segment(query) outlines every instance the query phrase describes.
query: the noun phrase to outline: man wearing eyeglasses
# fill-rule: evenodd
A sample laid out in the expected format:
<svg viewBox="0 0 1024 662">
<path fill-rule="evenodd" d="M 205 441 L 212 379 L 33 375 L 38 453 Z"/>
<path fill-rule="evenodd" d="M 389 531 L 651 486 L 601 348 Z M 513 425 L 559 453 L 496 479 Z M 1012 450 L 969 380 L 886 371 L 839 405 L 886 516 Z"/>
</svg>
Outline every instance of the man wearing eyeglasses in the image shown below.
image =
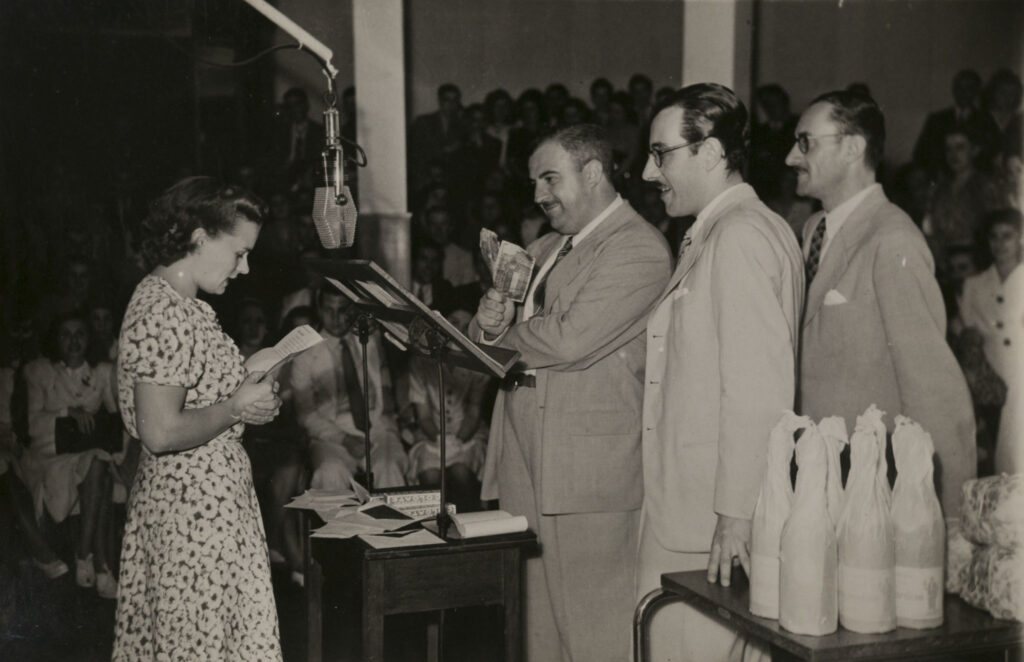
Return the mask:
<svg viewBox="0 0 1024 662">
<path fill-rule="evenodd" d="M 815 418 L 841 414 L 851 432 L 858 416 L 874 403 L 884 412 L 891 433 L 896 415 L 902 414 L 920 423 L 933 439 L 938 460 L 939 497 L 947 517 L 959 512 L 961 485 L 976 472 L 975 427 L 969 394 L 961 371 L 945 340 L 946 317 L 931 254 L 920 231 L 906 214 L 888 200 L 876 179 L 876 170 L 882 159 L 885 135 L 884 117 L 874 99 L 862 94 L 838 91 L 820 95 L 803 113 L 796 128 L 796 141 L 785 162 L 797 171 L 797 193 L 820 200 L 824 210 L 808 219 L 803 232 L 808 288 L 802 331 L 802 348 L 798 402 L 801 412 Z"/>
<path fill-rule="evenodd" d="M 741 566 L 748 572 L 751 520 L 763 472 L 769 433 L 783 413 L 794 406 L 797 346 L 804 289 L 802 258 L 794 236 L 786 222 L 767 208 L 741 176 L 748 149 L 747 109 L 731 90 L 715 83 L 686 86 L 658 104 L 651 126 L 649 156 L 642 177 L 659 185 L 670 217 L 697 216 L 683 241 L 676 270 L 648 322 L 643 431 L 644 497 L 637 582 L 638 597 L 659 586 L 661 573 L 706 568 L 709 581 L 730 585 Z M 766 650 L 741 639 L 737 633 L 683 604 L 672 604 L 656 612 L 651 625 L 651 659 L 701 661 L 768 659 Z"/>
</svg>

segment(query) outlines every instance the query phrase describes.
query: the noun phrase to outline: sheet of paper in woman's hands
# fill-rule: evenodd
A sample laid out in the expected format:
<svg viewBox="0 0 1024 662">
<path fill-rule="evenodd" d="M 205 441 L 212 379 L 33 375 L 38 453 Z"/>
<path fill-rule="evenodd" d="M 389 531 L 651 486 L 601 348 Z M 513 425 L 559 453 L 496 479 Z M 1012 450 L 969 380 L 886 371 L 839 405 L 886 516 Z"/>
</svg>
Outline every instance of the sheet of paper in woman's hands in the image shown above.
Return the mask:
<svg viewBox="0 0 1024 662">
<path fill-rule="evenodd" d="M 273 347 L 261 349 L 245 361 L 245 366 L 249 372 L 263 372 L 269 374 L 285 362 L 290 360 L 300 353 L 318 344 L 324 340 L 322 336 L 309 325 L 301 325 L 288 334 Z"/>
<path fill-rule="evenodd" d="M 480 248 L 485 262 L 490 270 L 495 289 L 517 303 L 524 301 L 534 269 L 535 259 L 523 248 L 513 243 L 499 239 L 493 231 L 483 228 L 480 234 Z"/>
</svg>

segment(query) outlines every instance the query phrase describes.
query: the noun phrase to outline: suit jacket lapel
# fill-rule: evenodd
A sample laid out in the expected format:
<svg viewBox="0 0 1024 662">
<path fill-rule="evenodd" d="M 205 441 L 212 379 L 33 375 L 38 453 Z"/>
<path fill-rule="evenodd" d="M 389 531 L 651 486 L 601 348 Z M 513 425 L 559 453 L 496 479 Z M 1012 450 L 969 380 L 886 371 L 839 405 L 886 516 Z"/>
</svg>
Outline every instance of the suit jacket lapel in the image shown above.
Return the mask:
<svg viewBox="0 0 1024 662">
<path fill-rule="evenodd" d="M 623 200 L 620 206 L 584 239 L 579 247 L 574 246 L 572 250 L 559 262 L 557 269 L 553 269 L 548 276 L 546 288 L 547 295 L 546 308 L 550 311 L 552 304 L 556 301 L 563 290 L 580 272 L 583 265 L 590 261 L 597 248 L 605 238 L 627 222 L 635 213 L 627 201 Z M 564 243 L 564 238 L 560 241 L 555 243 L 553 250 L 558 251 Z M 544 257 L 545 261 L 551 253 L 547 253 Z"/>
<path fill-rule="evenodd" d="M 804 321 L 805 326 L 820 311 L 825 295 L 834 287 L 845 272 L 853 250 L 868 237 L 874 233 L 877 215 L 874 211 L 887 200 L 881 190 L 876 190 L 870 194 L 856 207 L 843 224 L 839 232 L 829 244 L 818 271 L 808 290 Z"/>
<path fill-rule="evenodd" d="M 694 265 L 704 249 L 708 235 L 716 223 L 736 206 L 754 196 L 753 190 L 749 189 L 733 194 L 734 198 L 725 204 L 716 212 L 705 220 L 697 235 L 691 237 L 691 244 L 684 253 L 671 278 L 662 294 L 662 299 L 674 290 Z"/>
</svg>

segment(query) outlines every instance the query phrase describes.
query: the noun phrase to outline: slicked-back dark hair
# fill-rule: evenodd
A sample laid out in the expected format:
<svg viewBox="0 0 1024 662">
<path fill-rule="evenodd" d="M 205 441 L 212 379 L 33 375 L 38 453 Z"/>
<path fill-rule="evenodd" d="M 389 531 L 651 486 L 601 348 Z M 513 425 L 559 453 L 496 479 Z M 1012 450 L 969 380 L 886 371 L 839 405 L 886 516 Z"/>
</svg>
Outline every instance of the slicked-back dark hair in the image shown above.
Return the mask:
<svg viewBox="0 0 1024 662">
<path fill-rule="evenodd" d="M 866 165 L 873 170 L 877 170 L 884 156 L 885 128 L 884 116 L 875 100 L 869 95 L 847 89 L 828 92 L 816 97 L 811 105 L 818 103 L 828 103 L 831 107 L 831 118 L 837 125 L 840 132 L 850 135 L 860 135 L 866 139 L 865 160 Z"/>
<path fill-rule="evenodd" d="M 537 148 L 549 142 L 553 142 L 561 146 L 571 157 L 579 170 L 592 160 L 597 160 L 601 164 L 604 175 L 610 180 L 614 174 L 614 161 L 612 148 L 604 128 L 595 124 L 584 123 L 570 126 L 557 131 L 545 137 L 538 142 Z"/>
<path fill-rule="evenodd" d="M 722 145 L 725 154 L 727 171 L 742 173 L 747 162 L 749 143 L 748 112 L 744 104 L 730 88 L 716 83 L 697 83 L 680 89 L 668 96 L 656 105 L 652 114 L 652 118 L 667 108 L 678 107 L 684 111 L 680 134 L 684 141 L 691 143 L 690 151 L 695 154 L 700 147 L 698 143 L 709 138 L 716 138 Z"/>
</svg>

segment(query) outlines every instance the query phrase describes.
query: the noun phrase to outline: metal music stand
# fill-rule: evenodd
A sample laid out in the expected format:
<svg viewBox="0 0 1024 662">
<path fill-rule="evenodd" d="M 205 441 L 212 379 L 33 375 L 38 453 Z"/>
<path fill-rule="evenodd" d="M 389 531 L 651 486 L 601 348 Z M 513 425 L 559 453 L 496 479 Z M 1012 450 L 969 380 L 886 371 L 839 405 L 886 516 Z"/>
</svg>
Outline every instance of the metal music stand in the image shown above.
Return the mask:
<svg viewBox="0 0 1024 662">
<path fill-rule="evenodd" d="M 445 383 L 443 365 L 448 364 L 502 378 L 520 357 L 518 352 L 504 348 L 477 344 L 465 336 L 439 313 L 432 310 L 402 286 L 377 264 L 368 260 L 339 260 L 307 259 L 302 262 L 344 294 L 358 311 L 355 325 L 363 350 L 363 375 L 364 395 L 369 392 L 367 349 L 368 338 L 380 326 L 387 339 L 404 351 L 412 350 L 431 359 L 437 366 L 439 397 L 440 497 L 441 507 L 437 518 L 438 532 L 446 538 L 451 522 L 446 498 Z M 369 397 L 364 397 L 366 428 L 364 432 L 365 446 L 365 468 L 368 490 L 374 492 L 370 447 Z"/>
</svg>

